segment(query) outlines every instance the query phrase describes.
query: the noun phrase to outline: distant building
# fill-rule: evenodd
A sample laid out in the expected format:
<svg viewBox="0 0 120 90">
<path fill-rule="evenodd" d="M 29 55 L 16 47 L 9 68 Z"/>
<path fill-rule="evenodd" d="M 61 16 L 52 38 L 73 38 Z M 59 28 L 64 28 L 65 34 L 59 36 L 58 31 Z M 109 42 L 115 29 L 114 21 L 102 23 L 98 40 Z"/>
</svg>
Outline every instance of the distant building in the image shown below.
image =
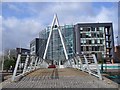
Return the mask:
<svg viewBox="0 0 120 90">
<path fill-rule="evenodd" d="M 27 55 L 28 54 L 29 55 L 30 54 L 30 50 L 29 49 L 21 48 L 16 48 L 16 52 L 17 56 L 19 54 Z"/>
<path fill-rule="evenodd" d="M 101 54 L 101 57 L 108 58 L 108 62 L 111 62 L 111 59 L 114 58 L 114 43 L 113 28 L 112 23 L 79 23 L 75 25 L 68 25 L 60 26 L 62 34 L 65 44 L 67 51 L 68 57 L 70 58 L 74 56 L 76 54 L 86 53 L 87 54 L 95 53 L 98 58 Z M 65 58 L 63 48 L 58 31 L 56 27 L 54 27 L 53 30 L 51 39 L 49 44 L 46 58 L 52 60 L 64 60 Z M 47 28 L 40 32 L 40 38 L 48 39 L 49 31 L 50 31 L 50 27 L 47 27 Z M 46 46 L 45 43 L 44 45 Z M 42 51 L 37 51 L 40 52 Z"/>
<path fill-rule="evenodd" d="M 82 53 L 90 54 L 91 53 L 95 53 L 98 58 L 101 54 L 102 57 L 108 58 L 109 61 L 106 62 L 112 62 L 110 61 L 114 56 L 114 41 L 113 30 L 112 23 L 78 23 L 80 24 L 76 24 L 75 27 L 75 52 L 79 54 Z"/>
<path fill-rule="evenodd" d="M 43 57 L 43 55 L 46 43 L 46 39 L 38 38 L 33 39 L 30 43 L 30 53 L 31 55 L 35 55 L 41 57 Z"/>
<path fill-rule="evenodd" d="M 115 46 L 115 61 L 113 62 L 117 63 L 120 63 L 120 46 Z"/>
</svg>

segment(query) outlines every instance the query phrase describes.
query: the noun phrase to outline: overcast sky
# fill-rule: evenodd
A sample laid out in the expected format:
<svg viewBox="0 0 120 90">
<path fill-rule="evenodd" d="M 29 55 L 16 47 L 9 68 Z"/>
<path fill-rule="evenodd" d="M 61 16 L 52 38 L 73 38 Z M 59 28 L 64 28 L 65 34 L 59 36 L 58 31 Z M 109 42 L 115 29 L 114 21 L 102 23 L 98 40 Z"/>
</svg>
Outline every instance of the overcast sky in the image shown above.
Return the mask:
<svg viewBox="0 0 120 90">
<path fill-rule="evenodd" d="M 24 48 L 29 48 L 29 45 L 30 41 L 36 37 L 38 37 L 39 32 L 45 28 L 47 26 L 51 24 L 53 17 L 54 13 L 57 13 L 59 20 L 61 25 L 66 24 L 75 24 L 79 22 L 81 23 L 84 22 L 96 22 L 94 23 L 100 22 L 98 23 L 105 22 L 103 23 L 112 22 L 113 24 L 114 35 L 115 45 L 116 43 L 116 37 L 118 33 L 118 6 L 116 2 L 94 2 L 84 3 L 80 2 L 72 3 L 52 2 L 36 2 L 38 3 L 32 2 L 25 2 L 21 3 L 17 2 L 15 3 L 11 2 L 4 2 L 2 5 L 2 15 L 0 12 L 0 19 L 2 19 L 2 31 L 3 39 L 3 48 L 15 48 L 20 46 Z M 1 35 L 1 31 L 0 33 Z"/>
</svg>

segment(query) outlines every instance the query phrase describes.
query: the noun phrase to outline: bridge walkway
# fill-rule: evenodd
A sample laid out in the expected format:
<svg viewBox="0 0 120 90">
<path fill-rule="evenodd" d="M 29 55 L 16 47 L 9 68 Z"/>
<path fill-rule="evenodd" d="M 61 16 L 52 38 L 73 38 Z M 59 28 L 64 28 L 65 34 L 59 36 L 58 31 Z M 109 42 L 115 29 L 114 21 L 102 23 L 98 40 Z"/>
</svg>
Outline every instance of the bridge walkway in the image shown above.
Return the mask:
<svg viewBox="0 0 120 90">
<path fill-rule="evenodd" d="M 69 68 L 59 69 L 55 68 L 57 69 L 39 69 L 27 75 L 20 80 L 21 81 L 8 83 L 2 87 L 5 88 L 116 88 L 117 86 L 111 83 L 106 83 L 108 82 L 112 82 L 106 79 L 104 80 L 99 80 L 99 79 L 93 76 L 88 74 L 88 73 L 83 72 L 77 69 Z"/>
</svg>

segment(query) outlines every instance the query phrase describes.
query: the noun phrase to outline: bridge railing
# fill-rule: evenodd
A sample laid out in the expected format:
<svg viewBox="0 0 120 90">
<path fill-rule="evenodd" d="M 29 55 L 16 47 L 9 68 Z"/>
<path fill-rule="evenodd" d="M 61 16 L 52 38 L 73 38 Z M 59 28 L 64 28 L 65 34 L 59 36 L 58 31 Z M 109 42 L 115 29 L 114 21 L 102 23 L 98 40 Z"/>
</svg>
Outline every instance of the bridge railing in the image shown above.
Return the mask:
<svg viewBox="0 0 120 90">
<path fill-rule="evenodd" d="M 74 57 L 73 58 L 68 60 L 64 63 L 64 67 L 68 68 L 66 67 L 76 68 L 88 73 L 97 77 L 101 80 L 102 80 L 102 75 L 101 75 L 99 67 L 96 56 L 94 55 L 96 54 L 90 54 L 88 55 L 84 54 L 80 54 L 82 55 L 78 55 Z"/>
<path fill-rule="evenodd" d="M 47 64 L 46 60 L 43 59 L 34 55 L 26 55 L 18 54 L 17 60 L 16 63 L 13 74 L 12 79 L 12 81 L 17 81 L 24 76 L 29 73 L 39 68 L 47 68 L 48 66 L 48 62 Z"/>
</svg>

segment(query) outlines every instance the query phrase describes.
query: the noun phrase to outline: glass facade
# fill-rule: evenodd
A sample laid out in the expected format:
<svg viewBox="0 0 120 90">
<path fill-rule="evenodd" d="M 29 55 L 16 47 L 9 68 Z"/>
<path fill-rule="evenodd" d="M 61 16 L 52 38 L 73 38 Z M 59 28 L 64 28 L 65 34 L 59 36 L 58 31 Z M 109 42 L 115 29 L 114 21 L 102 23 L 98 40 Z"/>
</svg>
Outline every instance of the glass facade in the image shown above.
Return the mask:
<svg viewBox="0 0 120 90">
<path fill-rule="evenodd" d="M 61 39 L 59 33 L 57 29 L 57 27 L 55 28 L 53 28 L 52 35 L 50 39 L 50 44 L 49 42 L 48 50 L 46 55 L 47 57 L 47 59 L 59 61 L 60 60 L 65 60 L 65 56 L 63 46 L 61 42 Z M 74 26 L 72 25 L 66 25 L 59 27 L 61 28 L 61 32 L 63 37 L 64 43 L 67 51 L 68 57 L 69 59 L 73 54 L 73 50 L 74 52 L 73 47 L 73 36 Z M 40 38 L 44 38 L 47 39 L 50 31 L 50 27 L 47 27 L 46 29 L 41 32 L 40 33 Z"/>
</svg>

